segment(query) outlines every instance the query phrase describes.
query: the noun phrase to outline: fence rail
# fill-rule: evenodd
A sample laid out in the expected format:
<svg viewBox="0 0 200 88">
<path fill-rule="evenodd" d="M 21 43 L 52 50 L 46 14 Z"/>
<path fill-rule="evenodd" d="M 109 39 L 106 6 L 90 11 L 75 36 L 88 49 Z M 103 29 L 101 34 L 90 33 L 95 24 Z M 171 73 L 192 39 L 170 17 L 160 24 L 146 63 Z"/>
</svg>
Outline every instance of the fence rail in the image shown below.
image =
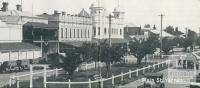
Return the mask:
<svg viewBox="0 0 200 88">
<path fill-rule="evenodd" d="M 117 76 L 112 75 L 112 77 L 108 78 L 103 78 L 98 80 L 92 81 L 89 79 L 89 81 L 83 82 L 71 82 L 71 80 L 68 80 L 68 82 L 45 82 L 46 84 L 44 85 L 51 84 L 68 84 L 68 88 L 71 88 L 71 85 L 76 84 L 88 84 L 89 86 L 89 88 L 91 88 L 91 84 L 94 83 L 101 82 L 101 88 L 103 88 L 103 82 L 105 81 L 112 80 L 112 85 L 114 85 L 114 82 L 115 78 L 121 77 L 121 81 L 125 80 L 124 79 L 125 74 L 126 75 L 130 75 L 129 76 L 130 79 L 133 72 L 134 74 L 136 71 L 136 76 L 138 76 L 139 71 L 143 71 L 144 74 L 144 70 L 149 69 L 151 69 L 153 66 L 154 70 L 157 65 L 159 68 L 159 65 L 164 66 L 164 64 L 168 65 L 170 62 L 170 60 L 166 60 L 166 61 L 159 63 L 151 65 L 149 65 L 149 66 L 134 70 L 133 71 L 129 70 L 129 72 L 123 73 L 119 74 L 121 75 L 115 75 Z"/>
<path fill-rule="evenodd" d="M 78 84 L 86 84 L 90 87 L 88 88 L 91 88 L 91 85 L 94 83 L 100 82 L 101 84 L 101 88 L 103 88 L 103 83 L 106 81 L 110 80 L 112 81 L 112 85 L 115 85 L 115 79 L 120 77 L 121 82 L 122 81 L 124 80 L 124 76 L 128 75 L 129 78 L 132 78 L 133 75 L 131 74 L 136 73 L 135 75 L 138 77 L 139 75 L 139 71 L 142 71 L 143 75 L 146 71 L 146 69 L 150 70 L 151 68 L 156 69 L 156 65 L 159 68 L 161 64 L 161 68 L 162 66 L 163 68 L 165 63 L 168 67 L 169 66 L 170 60 L 167 60 L 165 61 L 151 65 L 141 68 L 137 68 L 136 70 L 129 70 L 128 72 L 124 73 L 123 72 L 120 74 L 115 76 L 113 75 L 109 78 L 104 78 L 92 81 L 91 79 L 88 79 L 88 81 L 82 82 L 71 82 L 71 80 L 68 80 L 68 82 L 53 82 L 51 81 L 49 82 L 46 80 L 44 80 L 44 88 L 46 88 L 47 84 L 67 84 L 68 86 L 68 88 L 71 88 L 71 85 Z M 18 88 L 19 88 L 19 85 L 20 77 L 23 77 L 30 76 L 31 79 L 29 80 L 32 80 L 33 75 L 42 74 L 43 74 L 44 78 L 45 79 L 47 79 L 47 73 L 54 72 L 54 74 L 58 75 L 58 71 L 63 69 L 59 69 L 49 70 L 44 69 L 43 71 L 31 73 L 30 74 L 26 74 L 17 76 L 10 76 L 9 84 L 10 86 L 15 83 L 16 83 L 17 87 Z M 93 64 L 90 66 L 94 66 Z M 102 66 L 104 65 L 99 65 Z M 32 85 L 31 83 L 30 85 Z"/>
</svg>

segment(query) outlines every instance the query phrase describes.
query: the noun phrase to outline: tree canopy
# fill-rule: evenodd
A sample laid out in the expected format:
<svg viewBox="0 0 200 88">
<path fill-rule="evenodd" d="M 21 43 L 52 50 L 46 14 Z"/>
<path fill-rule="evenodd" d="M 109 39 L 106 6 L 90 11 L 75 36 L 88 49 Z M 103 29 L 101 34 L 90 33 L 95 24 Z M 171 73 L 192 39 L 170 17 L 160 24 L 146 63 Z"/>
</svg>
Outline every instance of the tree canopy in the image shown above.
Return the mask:
<svg viewBox="0 0 200 88">
<path fill-rule="evenodd" d="M 131 54 L 133 54 L 136 58 L 137 56 L 137 63 L 140 64 L 142 60 L 142 58 L 143 58 L 148 54 L 153 54 L 155 51 L 158 44 L 158 39 L 155 38 L 157 37 L 151 37 L 146 40 L 137 40 L 135 39 L 134 41 L 130 41 L 129 46 Z"/>
</svg>

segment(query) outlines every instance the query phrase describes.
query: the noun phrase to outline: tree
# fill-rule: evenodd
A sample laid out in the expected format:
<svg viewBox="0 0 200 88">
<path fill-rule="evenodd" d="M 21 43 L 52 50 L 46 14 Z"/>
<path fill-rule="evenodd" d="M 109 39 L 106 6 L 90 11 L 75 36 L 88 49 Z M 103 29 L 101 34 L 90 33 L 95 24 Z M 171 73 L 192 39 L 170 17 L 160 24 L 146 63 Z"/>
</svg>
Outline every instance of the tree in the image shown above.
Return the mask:
<svg viewBox="0 0 200 88">
<path fill-rule="evenodd" d="M 162 51 L 166 54 L 168 54 L 171 49 L 172 51 L 174 44 L 175 46 L 175 44 L 172 39 L 170 39 L 166 37 L 165 36 L 162 40 Z"/>
<path fill-rule="evenodd" d="M 156 48 L 156 47 L 158 44 L 158 40 L 154 37 L 150 37 L 146 40 L 137 40 L 135 39 L 134 41 L 130 41 L 129 46 L 131 54 L 133 54 L 136 58 L 137 56 L 137 63 L 140 64 L 142 60 L 142 58 L 143 58 L 148 54 L 153 54 L 155 52 Z"/>
<path fill-rule="evenodd" d="M 74 48 L 76 49 L 67 50 L 65 51 L 66 57 L 61 60 L 63 61 L 61 65 L 64 70 L 68 72 L 68 73 L 71 78 L 73 74 L 77 67 L 82 63 L 81 58 L 80 52 L 79 54 L 77 51 L 79 49 Z"/>
<path fill-rule="evenodd" d="M 196 41 L 196 45 L 198 45 L 200 50 L 200 37 L 197 37 L 195 41 Z"/>
<path fill-rule="evenodd" d="M 72 78 L 72 76 L 77 67 L 82 63 L 81 56 L 79 52 L 78 54 L 77 48 L 72 48 L 74 49 L 64 50 L 64 51 L 66 55 L 66 56 L 61 55 L 56 53 L 56 54 L 49 55 L 49 59 L 48 63 L 49 63 L 51 67 L 62 68 L 69 74 L 69 78 Z"/>
</svg>

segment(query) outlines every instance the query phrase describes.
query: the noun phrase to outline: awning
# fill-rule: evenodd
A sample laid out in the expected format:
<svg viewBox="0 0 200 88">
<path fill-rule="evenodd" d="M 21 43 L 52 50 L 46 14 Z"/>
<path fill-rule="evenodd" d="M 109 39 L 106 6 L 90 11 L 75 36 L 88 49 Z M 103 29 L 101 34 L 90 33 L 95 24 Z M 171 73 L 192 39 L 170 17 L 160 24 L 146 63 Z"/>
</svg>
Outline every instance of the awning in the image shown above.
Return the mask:
<svg viewBox="0 0 200 88">
<path fill-rule="evenodd" d="M 12 51 L 25 50 L 34 50 L 32 49 L 36 50 L 40 50 L 40 47 L 37 46 L 29 43 L 0 43 L 0 51 Z"/>
</svg>

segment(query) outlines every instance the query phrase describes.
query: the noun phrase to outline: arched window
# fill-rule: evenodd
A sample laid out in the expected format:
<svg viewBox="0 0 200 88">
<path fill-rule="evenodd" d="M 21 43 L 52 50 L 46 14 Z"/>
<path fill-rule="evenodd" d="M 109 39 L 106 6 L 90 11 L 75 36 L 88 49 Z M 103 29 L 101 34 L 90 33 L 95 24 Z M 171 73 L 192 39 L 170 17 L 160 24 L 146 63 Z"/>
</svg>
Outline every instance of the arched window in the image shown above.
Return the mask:
<svg viewBox="0 0 200 88">
<path fill-rule="evenodd" d="M 77 36 L 79 39 L 79 29 L 77 29 Z"/>
<path fill-rule="evenodd" d="M 66 29 L 66 39 L 67 37 L 67 27 Z"/>
<path fill-rule="evenodd" d="M 74 37 L 75 39 L 76 35 L 75 37 L 76 33 L 75 32 L 76 32 L 74 28 Z"/>
<path fill-rule="evenodd" d="M 122 35 L 122 29 L 120 29 L 120 35 Z"/>
<path fill-rule="evenodd" d="M 61 28 L 61 38 L 63 38 L 63 28 Z"/>
<path fill-rule="evenodd" d="M 98 35 L 100 35 L 100 27 L 98 27 Z"/>
<path fill-rule="evenodd" d="M 71 27 L 70 30 L 70 38 L 72 38 L 71 31 Z"/>
<path fill-rule="evenodd" d="M 81 30 L 81 38 L 83 38 L 82 29 Z"/>
<path fill-rule="evenodd" d="M 85 38 L 87 38 L 87 29 L 85 29 Z"/>
<path fill-rule="evenodd" d="M 93 33 L 95 37 L 96 34 L 96 27 L 93 27 Z"/>
<path fill-rule="evenodd" d="M 104 33 L 106 36 L 107 32 L 107 29 L 105 27 L 104 29 Z"/>
<path fill-rule="evenodd" d="M 90 35 L 89 31 L 90 32 L 88 28 L 88 38 L 90 37 L 89 33 Z"/>
</svg>

